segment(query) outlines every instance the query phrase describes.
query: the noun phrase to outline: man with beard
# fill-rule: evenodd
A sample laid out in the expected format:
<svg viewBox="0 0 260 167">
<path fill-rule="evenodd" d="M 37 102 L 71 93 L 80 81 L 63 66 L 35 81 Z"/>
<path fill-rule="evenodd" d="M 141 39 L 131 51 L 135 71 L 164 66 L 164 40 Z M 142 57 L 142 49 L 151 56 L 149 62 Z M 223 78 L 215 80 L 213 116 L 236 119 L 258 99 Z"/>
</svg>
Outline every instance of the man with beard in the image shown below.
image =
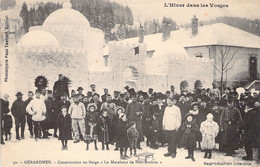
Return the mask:
<svg viewBox="0 0 260 167">
<path fill-rule="evenodd" d="M 117 107 L 120 102 L 119 96 L 120 92 L 118 91 L 114 91 L 114 97 L 112 101 Z"/>
<path fill-rule="evenodd" d="M 54 133 L 53 136 L 56 138 L 58 138 L 57 133 L 57 122 L 58 114 L 56 110 L 55 109 L 55 102 L 53 98 L 52 91 L 50 90 L 48 90 L 47 96 L 49 97 L 45 100 L 46 110 L 46 118 L 43 123 L 44 125 L 43 130 L 44 128 L 43 137 L 44 138 L 48 138 L 49 135 L 51 135 L 48 131 L 50 129 L 54 129 Z"/>
<path fill-rule="evenodd" d="M 99 116 L 102 114 L 101 110 L 102 102 L 99 101 L 99 99 L 100 95 L 96 93 L 95 92 L 92 96 L 92 102 L 96 104 L 97 108 L 96 112 L 97 112 Z"/>
<path fill-rule="evenodd" d="M 241 125 L 241 121 L 242 121 L 240 113 L 238 109 L 234 107 L 234 101 L 233 103 L 232 99 L 229 99 L 227 103 L 227 107 L 225 108 L 221 114 L 220 121 L 220 126 L 221 132 L 223 132 L 222 140 L 223 144 L 223 148 L 224 147 L 226 152 L 226 156 L 235 156 L 235 150 L 239 140 L 239 134 L 238 136 L 239 129 Z"/>
<path fill-rule="evenodd" d="M 132 100 L 130 98 L 130 93 L 129 92 L 125 92 L 125 100 L 128 104 L 132 102 Z"/>
<path fill-rule="evenodd" d="M 179 98 L 179 102 L 177 102 L 177 106 L 180 108 L 182 119 L 182 123 L 183 123 L 185 119 L 185 115 L 188 113 L 191 106 L 190 105 L 187 101 L 186 103 L 186 96 L 183 94 L 181 94 Z"/>
<path fill-rule="evenodd" d="M 32 115 L 31 115 L 27 113 L 26 114 L 27 119 L 27 123 L 29 130 L 31 139 L 32 137 L 33 139 L 33 126 Z M 27 105 L 31 102 L 29 101 L 33 100 L 34 93 L 31 91 L 29 91 L 28 94 L 28 98 L 25 102 L 25 107 L 27 107 Z"/>
<path fill-rule="evenodd" d="M 156 98 L 157 104 L 152 107 L 152 114 L 157 113 L 159 114 L 159 119 L 160 125 L 162 125 L 162 121 L 164 114 L 164 113 L 166 106 L 163 102 L 164 96 L 163 98 L 163 94 L 159 93 L 155 98 Z M 164 145 L 166 141 L 166 137 L 164 132 L 162 128 L 161 128 L 159 132 L 159 142 L 160 142 L 162 147 L 164 147 Z"/>
<path fill-rule="evenodd" d="M 122 93 L 120 95 L 120 101 L 118 105 L 119 106 L 123 107 L 126 111 L 127 104 L 128 104 L 125 100 L 125 95 L 126 94 Z"/>
<path fill-rule="evenodd" d="M 12 105 L 11 110 L 13 117 L 14 115 L 15 121 L 16 137 L 17 140 L 24 139 L 24 132 L 26 119 L 25 116 L 26 115 L 25 104 L 23 100 L 22 99 L 23 94 L 20 92 L 19 91 L 16 95 L 17 97 L 17 101 L 16 99 Z M 19 133 L 19 129 L 21 126 L 21 139 Z"/>
<path fill-rule="evenodd" d="M 64 76 L 61 74 L 59 74 L 59 80 L 55 82 L 53 89 L 53 93 L 55 100 L 59 100 L 62 94 L 66 94 L 69 98 L 69 94 L 68 85 L 64 80 Z"/>
<path fill-rule="evenodd" d="M 140 145 L 140 143 L 143 138 L 142 125 L 142 120 L 143 110 L 143 105 L 137 102 L 137 94 L 133 93 L 135 94 L 132 94 L 132 99 L 131 97 L 132 103 L 128 104 L 126 110 L 126 114 L 127 118 L 129 121 L 130 122 L 134 121 L 136 123 L 136 127 L 139 134 L 137 145 L 138 150 L 139 149 L 142 149 Z"/>
</svg>

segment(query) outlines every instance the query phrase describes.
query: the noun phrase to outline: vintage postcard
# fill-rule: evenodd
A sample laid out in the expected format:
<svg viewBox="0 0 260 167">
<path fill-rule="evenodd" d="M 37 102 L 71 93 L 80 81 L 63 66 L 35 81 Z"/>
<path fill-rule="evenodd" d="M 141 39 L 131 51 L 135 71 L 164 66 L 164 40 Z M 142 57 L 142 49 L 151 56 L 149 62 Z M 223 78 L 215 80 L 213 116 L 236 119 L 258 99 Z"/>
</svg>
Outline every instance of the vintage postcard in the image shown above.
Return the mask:
<svg viewBox="0 0 260 167">
<path fill-rule="evenodd" d="M 208 166 L 259 166 L 260 160 L 260 12 L 260 0 L 96 0 L 0 0 L 0 82 L 1 132 L 0 167 L 67 167 L 90 166 Z"/>
</svg>

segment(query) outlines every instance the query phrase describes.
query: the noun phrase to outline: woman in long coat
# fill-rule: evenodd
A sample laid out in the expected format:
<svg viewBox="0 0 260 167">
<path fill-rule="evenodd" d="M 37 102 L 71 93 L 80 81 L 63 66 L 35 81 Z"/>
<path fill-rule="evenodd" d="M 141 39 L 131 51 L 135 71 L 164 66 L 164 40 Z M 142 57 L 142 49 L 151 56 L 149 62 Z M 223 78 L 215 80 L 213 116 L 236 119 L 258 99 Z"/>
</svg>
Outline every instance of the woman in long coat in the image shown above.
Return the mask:
<svg viewBox="0 0 260 167">
<path fill-rule="evenodd" d="M 108 111 L 104 109 L 102 112 L 102 114 L 98 119 L 98 141 L 101 142 L 102 142 L 102 150 L 104 150 L 104 146 L 106 143 L 106 149 L 109 150 L 109 142 L 110 142 L 109 138 L 109 134 L 111 121 L 108 115 Z"/>
<path fill-rule="evenodd" d="M 217 135 L 219 131 L 219 127 L 217 123 L 213 121 L 213 116 L 211 113 L 207 115 L 207 120 L 201 123 L 200 131 L 202 134 L 202 142 L 201 146 L 204 151 L 205 151 L 205 155 L 204 158 L 208 158 L 210 159 L 212 155 L 211 154 L 213 149 L 215 145 L 215 138 Z"/>
<path fill-rule="evenodd" d="M 120 158 L 122 159 L 126 159 L 127 157 L 127 148 L 131 146 L 130 145 L 127 134 L 128 127 L 126 115 L 124 114 L 123 113 L 120 117 L 120 118 L 118 122 L 118 136 L 119 136 L 117 141 L 117 145 L 120 149 Z"/>
<path fill-rule="evenodd" d="M 58 117 L 57 124 L 58 124 L 59 132 L 59 137 L 58 139 L 62 141 L 62 150 L 66 150 L 68 149 L 67 146 L 67 142 L 68 140 L 72 140 L 71 127 L 72 127 L 71 122 L 71 117 L 67 112 L 67 108 L 68 107 L 64 106 L 61 108 L 62 112 Z"/>
</svg>

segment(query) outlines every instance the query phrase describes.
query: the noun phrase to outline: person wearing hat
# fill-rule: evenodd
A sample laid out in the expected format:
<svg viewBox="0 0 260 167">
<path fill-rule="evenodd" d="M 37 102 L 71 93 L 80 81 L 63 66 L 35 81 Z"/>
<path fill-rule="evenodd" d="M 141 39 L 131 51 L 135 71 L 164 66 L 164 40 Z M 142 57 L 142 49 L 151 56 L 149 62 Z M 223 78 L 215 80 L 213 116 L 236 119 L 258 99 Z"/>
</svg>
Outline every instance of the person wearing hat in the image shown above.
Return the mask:
<svg viewBox="0 0 260 167">
<path fill-rule="evenodd" d="M 61 108 L 62 106 L 66 106 L 68 110 L 68 108 L 69 108 L 71 103 L 70 102 L 67 98 L 67 96 L 64 92 L 64 94 L 62 94 L 60 99 L 57 101 L 56 102 L 55 113 L 56 111 L 57 115 L 61 114 Z"/>
<path fill-rule="evenodd" d="M 101 111 L 103 112 L 102 113 L 98 119 L 98 141 L 102 143 L 102 150 L 104 150 L 105 149 L 105 145 L 106 145 L 106 150 L 109 150 L 109 146 L 110 138 L 109 134 L 110 134 L 111 121 L 108 115 L 108 111 L 105 109 Z"/>
<path fill-rule="evenodd" d="M 240 131 L 240 128 L 242 120 L 240 113 L 238 109 L 234 107 L 234 103 L 232 99 L 228 99 L 227 103 L 227 107 L 222 111 L 220 119 L 220 129 L 223 135 L 222 136 L 222 140 L 223 148 L 225 148 L 226 156 L 235 156 L 235 150 L 239 141 L 239 136 L 238 132 Z"/>
<path fill-rule="evenodd" d="M 179 103 L 178 101 L 176 105 L 177 105 L 180 109 L 182 117 L 182 123 L 185 121 L 184 118 L 187 113 L 188 113 L 191 106 L 190 105 L 186 100 L 186 95 L 182 94 L 180 94 L 179 99 Z"/>
<path fill-rule="evenodd" d="M 148 96 L 151 97 L 153 93 L 153 89 L 151 88 L 149 88 L 148 91 Z"/>
<path fill-rule="evenodd" d="M 125 100 L 128 104 L 132 103 L 131 96 L 129 92 L 125 92 Z"/>
<path fill-rule="evenodd" d="M 62 146 L 62 151 L 64 150 L 68 150 L 67 144 L 68 140 L 72 140 L 72 136 L 71 131 L 72 123 L 70 114 L 68 114 L 68 109 L 66 105 L 64 105 L 60 108 L 61 112 L 57 119 L 57 125 L 59 129 L 59 138 L 57 139 L 61 140 Z"/>
<path fill-rule="evenodd" d="M 59 80 L 55 82 L 54 86 L 53 87 L 53 94 L 55 99 L 60 99 L 61 95 L 65 93 L 68 97 L 70 97 L 69 95 L 69 91 L 67 82 L 64 80 L 64 76 L 63 74 L 59 74 Z"/>
<path fill-rule="evenodd" d="M 152 106 L 152 114 L 156 113 L 160 114 L 159 115 L 160 124 L 162 125 L 162 123 L 163 118 L 165 109 L 167 106 L 163 101 L 164 97 L 162 93 L 161 94 L 160 92 L 155 95 L 156 104 Z M 166 141 L 166 136 L 162 128 L 162 126 L 161 127 L 161 128 L 159 132 L 160 136 L 159 134 L 159 141 L 162 147 L 164 147 L 164 145 Z"/>
<path fill-rule="evenodd" d="M 21 92 L 17 92 L 16 96 L 17 98 L 13 103 L 11 108 L 11 112 L 14 117 L 15 121 L 16 138 L 17 140 L 24 139 L 24 132 L 26 119 L 25 116 L 26 115 L 25 104 L 23 100 L 22 101 L 23 94 Z M 19 135 L 19 130 L 21 126 L 21 135 Z"/>
<path fill-rule="evenodd" d="M 92 94 L 96 93 L 96 85 L 95 84 L 91 84 L 90 86 Z"/>
<path fill-rule="evenodd" d="M 37 89 L 35 92 L 35 96 L 36 98 L 31 101 L 27 106 L 26 109 L 27 113 L 28 113 L 33 116 L 32 117 L 34 129 L 35 138 L 36 142 L 40 137 L 41 139 L 41 129 L 44 128 L 43 122 L 44 121 L 46 117 L 45 118 L 46 112 L 46 106 L 44 102 L 41 98 L 41 91 Z M 46 129 L 42 129 L 44 130 Z"/>
<path fill-rule="evenodd" d="M 86 131 L 86 144 L 87 142 L 86 150 L 89 150 L 89 146 L 90 142 L 94 141 L 95 146 L 95 150 L 98 150 L 97 146 L 98 132 L 97 125 L 99 116 L 97 110 L 97 105 L 94 103 L 89 103 L 87 107 L 87 111 L 85 119 Z"/>
<path fill-rule="evenodd" d="M 76 143 L 80 142 L 80 131 L 82 136 L 83 135 L 84 137 L 85 131 L 85 121 L 84 119 L 86 114 L 86 110 L 84 105 L 83 103 L 79 101 L 79 95 L 75 94 L 73 100 L 74 98 L 74 103 L 71 104 L 69 108 L 68 112 L 71 116 L 72 120 L 72 128 L 75 135 L 75 138 L 74 143 Z"/>
<path fill-rule="evenodd" d="M 97 112 L 99 116 L 102 114 L 101 111 L 102 102 L 100 101 L 99 100 L 100 95 L 96 93 L 95 92 L 92 96 L 92 98 L 91 102 L 95 103 L 97 107 L 96 113 Z"/>
<path fill-rule="evenodd" d="M 84 89 L 82 87 L 78 87 L 77 92 L 78 90 L 79 99 L 81 103 L 83 100 L 84 95 L 83 92 Z"/>
<path fill-rule="evenodd" d="M 118 105 L 119 106 L 123 107 L 126 111 L 127 104 L 128 104 L 125 100 L 125 95 L 126 94 L 122 93 L 119 95 L 120 101 Z"/>
<path fill-rule="evenodd" d="M 181 141 L 181 145 L 185 147 L 188 151 L 188 156 L 184 158 L 187 159 L 192 159 L 190 160 L 195 161 L 194 154 L 194 150 L 196 147 L 196 135 L 199 131 L 199 127 L 198 126 L 195 122 L 194 120 L 194 116 L 191 114 L 187 114 L 185 117 L 185 121 L 181 126 L 179 131 L 183 134 L 182 137 Z"/>
<path fill-rule="evenodd" d="M 118 106 L 120 102 L 120 100 L 119 96 L 120 92 L 118 91 L 114 91 L 114 97 L 112 101 L 116 106 Z"/>
<path fill-rule="evenodd" d="M 30 137 L 33 138 L 33 126 L 32 115 L 31 115 L 27 113 L 26 114 L 27 122 L 29 133 L 30 131 Z M 27 105 L 31 102 L 29 101 L 33 100 L 34 93 L 31 91 L 29 91 L 28 94 L 28 98 L 25 102 L 25 107 L 27 107 Z"/>
<path fill-rule="evenodd" d="M 213 116 L 210 112 L 206 117 L 206 120 L 202 122 L 200 127 L 200 131 L 202 134 L 202 145 L 201 143 L 202 148 L 205 152 L 204 158 L 206 158 L 211 159 L 212 155 L 212 150 L 214 149 L 215 145 L 215 139 L 219 131 L 219 125 L 214 121 L 213 120 Z"/>
<path fill-rule="evenodd" d="M 108 89 L 106 88 L 104 88 L 104 93 L 101 97 L 102 101 L 102 103 L 106 102 L 106 100 L 108 93 Z"/>
<path fill-rule="evenodd" d="M 48 131 L 50 129 L 54 129 L 54 133 L 53 136 L 56 138 L 58 138 L 57 133 L 57 123 L 58 113 L 56 109 L 56 102 L 53 98 L 53 95 L 51 90 L 48 90 L 47 93 L 47 99 L 45 100 L 46 110 L 46 119 L 44 121 L 43 125 L 45 125 L 45 132 L 43 134 L 43 138 L 48 138 L 49 135 L 51 135 Z"/>
<path fill-rule="evenodd" d="M 174 105 L 174 101 L 177 100 L 171 97 L 167 99 L 167 106 L 165 109 L 162 122 L 163 130 L 165 131 L 166 137 L 168 144 L 168 153 L 164 154 L 165 157 L 170 157 L 175 158 L 177 153 L 177 133 L 181 124 L 181 115 L 179 107 L 178 107 Z"/>
<path fill-rule="evenodd" d="M 159 113 L 154 113 L 153 116 L 153 118 L 151 126 L 151 148 L 156 149 L 158 149 L 159 139 L 159 137 L 160 133 L 159 133 L 162 127 L 161 126 L 160 117 Z"/>
<path fill-rule="evenodd" d="M 143 105 L 137 102 L 137 94 L 132 94 L 131 101 L 132 99 L 132 103 L 128 104 L 126 110 L 126 114 L 127 118 L 130 122 L 133 121 L 137 124 L 136 125 L 139 135 L 138 141 L 138 145 L 137 148 L 140 149 L 141 149 L 140 142 L 141 142 L 143 138 L 142 123 L 142 116 L 144 111 L 143 106 Z"/>
<path fill-rule="evenodd" d="M 129 127 L 127 131 L 127 134 L 128 140 L 130 144 L 130 156 L 132 156 L 132 150 L 134 150 L 134 155 L 136 158 L 137 154 L 136 150 L 137 146 L 138 138 L 139 134 L 136 128 L 136 123 L 133 121 L 129 123 L 128 126 Z"/>
<path fill-rule="evenodd" d="M 250 101 L 248 101 L 245 103 L 245 107 L 244 112 L 245 113 L 241 128 L 242 130 L 242 141 L 244 145 L 245 153 L 246 151 L 246 156 L 242 157 L 243 160 L 253 160 L 253 148 L 258 145 L 257 140 L 259 140 L 257 135 L 259 134 L 259 128 L 257 124 L 258 118 L 259 120 L 257 113 L 258 111 L 254 107 L 254 102 Z"/>
<path fill-rule="evenodd" d="M 101 105 L 101 111 L 105 109 L 106 111 L 107 109 L 108 115 L 109 116 L 112 123 L 111 122 L 110 132 L 109 130 L 110 135 L 109 133 L 110 138 L 110 142 L 112 145 L 115 141 L 114 142 L 115 138 L 115 133 L 116 127 L 115 123 L 114 119 L 115 121 L 116 111 L 115 113 L 116 106 L 112 101 L 112 97 L 109 93 L 107 96 L 106 102 Z"/>
</svg>

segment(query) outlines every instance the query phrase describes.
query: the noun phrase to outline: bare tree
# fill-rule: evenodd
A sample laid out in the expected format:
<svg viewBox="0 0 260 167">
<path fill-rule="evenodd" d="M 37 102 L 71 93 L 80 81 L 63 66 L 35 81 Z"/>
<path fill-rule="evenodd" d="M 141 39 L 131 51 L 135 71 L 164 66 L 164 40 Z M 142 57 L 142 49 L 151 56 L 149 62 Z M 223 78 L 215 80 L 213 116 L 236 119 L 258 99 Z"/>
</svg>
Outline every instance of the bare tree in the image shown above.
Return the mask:
<svg viewBox="0 0 260 167">
<path fill-rule="evenodd" d="M 206 47 L 209 49 L 209 57 L 211 61 L 211 63 L 216 70 L 216 71 L 220 73 L 220 80 L 221 88 L 220 93 L 221 91 L 221 97 L 222 95 L 223 80 L 224 74 L 228 71 L 232 69 L 236 61 L 236 55 L 240 49 L 241 48 L 237 47 L 231 46 L 222 42 L 217 42 L 220 44 L 216 45 L 216 55 L 211 55 L 210 47 Z M 213 58 L 213 62 L 212 60 Z M 216 57 L 213 57 L 214 56 Z"/>
</svg>

